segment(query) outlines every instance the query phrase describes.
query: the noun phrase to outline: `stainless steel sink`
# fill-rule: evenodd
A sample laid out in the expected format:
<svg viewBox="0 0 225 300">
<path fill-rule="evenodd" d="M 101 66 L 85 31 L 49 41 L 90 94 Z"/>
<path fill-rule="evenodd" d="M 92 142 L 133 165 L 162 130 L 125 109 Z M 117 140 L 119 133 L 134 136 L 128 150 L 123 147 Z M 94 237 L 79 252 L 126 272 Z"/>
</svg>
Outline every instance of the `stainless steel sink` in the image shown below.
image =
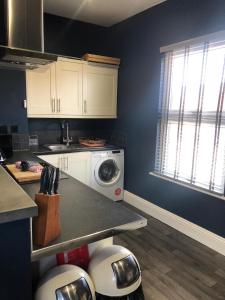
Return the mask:
<svg viewBox="0 0 225 300">
<path fill-rule="evenodd" d="M 50 150 L 55 151 L 64 151 L 68 150 L 70 151 L 74 149 L 78 149 L 81 148 L 81 149 L 83 148 L 79 145 L 73 145 L 73 144 L 68 146 L 64 144 L 53 144 L 49 145 L 44 145 L 44 147 Z"/>
<path fill-rule="evenodd" d="M 45 147 L 53 151 L 61 151 L 70 149 L 70 146 L 67 146 L 63 144 L 54 144 L 52 145 L 45 145 Z"/>
</svg>

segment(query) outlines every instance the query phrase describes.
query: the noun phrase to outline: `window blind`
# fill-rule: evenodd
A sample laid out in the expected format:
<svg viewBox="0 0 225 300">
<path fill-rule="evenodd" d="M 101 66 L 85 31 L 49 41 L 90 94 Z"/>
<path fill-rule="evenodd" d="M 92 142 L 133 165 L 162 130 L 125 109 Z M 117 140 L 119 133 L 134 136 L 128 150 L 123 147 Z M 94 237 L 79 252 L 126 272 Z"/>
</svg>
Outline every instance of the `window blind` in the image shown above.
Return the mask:
<svg viewBox="0 0 225 300">
<path fill-rule="evenodd" d="M 186 43 L 166 52 L 162 53 L 161 68 L 160 97 L 160 102 L 158 116 L 157 143 L 156 150 L 155 173 L 165 176 L 224 195 L 225 149 L 225 110 L 224 105 L 225 83 L 225 39 L 221 40 L 205 41 L 193 43 Z"/>
</svg>

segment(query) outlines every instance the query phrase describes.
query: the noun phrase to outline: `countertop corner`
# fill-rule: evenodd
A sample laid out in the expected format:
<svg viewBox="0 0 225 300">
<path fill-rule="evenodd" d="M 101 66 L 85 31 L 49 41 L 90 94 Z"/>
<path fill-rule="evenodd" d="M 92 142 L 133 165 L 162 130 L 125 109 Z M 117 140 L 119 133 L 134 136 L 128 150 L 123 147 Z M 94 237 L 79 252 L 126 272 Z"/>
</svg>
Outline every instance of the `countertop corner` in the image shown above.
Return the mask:
<svg viewBox="0 0 225 300">
<path fill-rule="evenodd" d="M 0 167 L 0 189 L 1 193 L 0 202 L 0 223 L 4 223 L 32 217 L 38 215 L 38 210 L 37 206 L 27 193 L 26 193 L 8 173 L 1 165 Z"/>
</svg>

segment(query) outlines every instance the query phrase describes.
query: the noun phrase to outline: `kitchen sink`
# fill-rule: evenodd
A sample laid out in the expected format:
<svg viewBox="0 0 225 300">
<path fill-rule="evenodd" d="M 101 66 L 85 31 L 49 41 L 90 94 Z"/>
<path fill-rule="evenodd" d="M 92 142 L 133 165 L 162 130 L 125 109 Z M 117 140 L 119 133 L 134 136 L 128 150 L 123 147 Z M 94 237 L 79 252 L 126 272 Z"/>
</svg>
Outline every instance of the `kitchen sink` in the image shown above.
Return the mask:
<svg viewBox="0 0 225 300">
<path fill-rule="evenodd" d="M 50 150 L 55 151 L 63 151 L 76 149 L 83 148 L 79 146 L 81 145 L 74 145 L 72 144 L 68 146 L 64 144 L 52 144 L 50 145 L 45 145 L 44 147 Z"/>
<path fill-rule="evenodd" d="M 50 150 L 55 151 L 61 151 L 71 149 L 71 146 L 69 146 L 62 144 L 54 144 L 52 145 L 46 145 L 44 146 Z"/>
</svg>

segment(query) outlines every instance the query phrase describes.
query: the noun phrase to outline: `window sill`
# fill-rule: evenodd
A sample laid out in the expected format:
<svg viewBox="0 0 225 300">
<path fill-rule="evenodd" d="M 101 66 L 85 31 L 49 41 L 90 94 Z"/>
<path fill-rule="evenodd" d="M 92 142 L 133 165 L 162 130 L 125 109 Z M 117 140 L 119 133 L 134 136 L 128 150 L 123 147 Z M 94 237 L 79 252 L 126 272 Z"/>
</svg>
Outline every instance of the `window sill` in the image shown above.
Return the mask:
<svg viewBox="0 0 225 300">
<path fill-rule="evenodd" d="M 165 180 L 179 185 L 190 189 L 199 192 L 203 193 L 216 198 L 223 200 L 225 200 L 225 197 L 221 195 L 214 193 L 213 193 L 202 188 L 190 185 L 174 179 L 172 178 L 167 177 L 162 175 L 160 175 L 154 172 L 149 172 L 149 175 Z"/>
</svg>

